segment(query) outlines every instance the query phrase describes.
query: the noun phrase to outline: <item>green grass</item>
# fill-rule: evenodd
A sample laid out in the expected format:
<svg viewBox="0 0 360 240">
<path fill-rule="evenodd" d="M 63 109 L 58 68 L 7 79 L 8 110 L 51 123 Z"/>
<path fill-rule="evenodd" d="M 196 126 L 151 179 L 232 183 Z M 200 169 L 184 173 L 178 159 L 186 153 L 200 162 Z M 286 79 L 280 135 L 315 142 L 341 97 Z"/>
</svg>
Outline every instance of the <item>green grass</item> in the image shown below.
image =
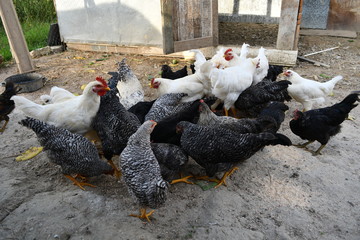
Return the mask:
<svg viewBox="0 0 360 240">
<path fill-rule="evenodd" d="M 48 34 L 50 27 L 51 22 L 47 22 L 31 21 L 27 22 L 21 23 L 23 31 L 29 50 L 30 51 L 39 48 L 47 46 L 47 40 Z M 0 27 L 0 55 L 4 56 L 4 61 L 8 61 L 12 59 L 12 54 L 11 56 L 10 48 L 6 34 L 4 29 Z"/>
</svg>

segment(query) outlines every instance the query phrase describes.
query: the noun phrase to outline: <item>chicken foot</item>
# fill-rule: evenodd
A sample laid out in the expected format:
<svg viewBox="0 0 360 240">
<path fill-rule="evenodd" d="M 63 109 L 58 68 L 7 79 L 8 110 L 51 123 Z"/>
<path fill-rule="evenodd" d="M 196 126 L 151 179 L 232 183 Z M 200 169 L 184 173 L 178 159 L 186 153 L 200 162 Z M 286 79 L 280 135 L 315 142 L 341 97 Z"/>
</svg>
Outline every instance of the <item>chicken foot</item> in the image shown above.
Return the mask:
<svg viewBox="0 0 360 240">
<path fill-rule="evenodd" d="M 234 171 L 238 169 L 238 167 L 233 167 L 233 168 L 226 172 L 225 172 L 223 176 L 220 180 L 215 178 L 210 178 L 207 176 L 196 177 L 196 179 L 210 181 L 210 182 L 214 182 L 219 183 L 214 187 L 217 188 L 222 185 L 225 185 L 226 187 L 226 178 L 230 176 Z"/>
<path fill-rule="evenodd" d="M 121 173 L 119 169 L 118 168 L 111 159 L 109 160 L 108 161 L 108 162 L 114 170 L 114 174 L 116 179 L 119 179 L 121 175 Z"/>
<path fill-rule="evenodd" d="M 75 179 L 75 178 L 70 175 L 63 175 L 66 177 L 71 180 L 74 184 L 75 185 L 76 185 L 83 190 L 84 190 L 86 189 L 82 186 L 86 186 L 95 187 L 97 186 L 84 182 L 80 182 Z"/>
<path fill-rule="evenodd" d="M 156 211 L 154 210 L 153 210 L 148 213 L 146 213 L 146 208 L 141 208 L 140 211 L 140 215 L 132 214 L 131 214 L 128 216 L 137 217 L 141 219 L 145 219 L 150 223 L 151 221 L 149 217 Z"/>
<path fill-rule="evenodd" d="M 308 145 L 314 142 L 314 139 L 313 141 L 309 141 L 303 144 L 299 144 L 297 145 L 295 144 L 293 145 L 299 148 L 306 148 L 307 146 Z"/>
<path fill-rule="evenodd" d="M 216 188 L 217 188 L 222 185 L 225 184 L 223 185 L 227 186 L 226 183 L 226 178 L 230 176 L 234 172 L 239 168 L 237 167 L 233 167 L 233 168 L 226 172 L 225 172 L 223 176 L 215 187 Z"/>
<path fill-rule="evenodd" d="M 188 180 L 188 179 L 194 177 L 190 175 L 191 176 L 182 177 L 182 174 L 179 175 L 181 175 L 179 179 L 172 180 L 170 184 L 173 184 L 181 182 L 189 184 L 194 184 L 193 182 L 189 181 Z"/>
<path fill-rule="evenodd" d="M 9 119 L 8 119 L 6 120 L 5 121 L 5 122 L 1 129 L 0 128 L 0 132 L 4 132 L 5 130 L 5 128 L 9 121 Z"/>
</svg>

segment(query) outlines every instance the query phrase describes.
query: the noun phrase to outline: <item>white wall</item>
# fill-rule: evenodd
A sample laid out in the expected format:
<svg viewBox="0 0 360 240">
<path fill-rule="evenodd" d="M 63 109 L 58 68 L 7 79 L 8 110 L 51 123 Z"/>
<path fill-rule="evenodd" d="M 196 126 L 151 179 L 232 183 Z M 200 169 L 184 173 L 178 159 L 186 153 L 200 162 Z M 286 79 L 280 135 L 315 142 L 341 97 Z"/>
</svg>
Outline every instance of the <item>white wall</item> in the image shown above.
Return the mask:
<svg viewBox="0 0 360 240">
<path fill-rule="evenodd" d="M 162 37 L 160 0 L 55 0 L 59 26 L 61 35 L 65 42 L 87 42 L 106 43 L 122 45 L 143 45 L 162 46 Z"/>
</svg>

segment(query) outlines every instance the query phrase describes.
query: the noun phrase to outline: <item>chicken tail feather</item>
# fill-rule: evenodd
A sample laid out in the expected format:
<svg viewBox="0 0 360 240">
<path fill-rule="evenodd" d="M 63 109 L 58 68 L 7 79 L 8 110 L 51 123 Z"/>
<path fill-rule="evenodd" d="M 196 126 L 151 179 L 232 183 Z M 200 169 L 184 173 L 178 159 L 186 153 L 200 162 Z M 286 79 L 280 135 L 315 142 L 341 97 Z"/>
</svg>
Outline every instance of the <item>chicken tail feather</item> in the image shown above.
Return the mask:
<svg viewBox="0 0 360 240">
<path fill-rule="evenodd" d="M 43 106 L 35 103 L 29 100 L 24 97 L 20 96 L 14 96 L 10 99 L 13 100 L 15 103 L 15 107 L 25 113 L 25 114 L 35 118 L 38 118 L 39 113 L 43 110 Z"/>
</svg>

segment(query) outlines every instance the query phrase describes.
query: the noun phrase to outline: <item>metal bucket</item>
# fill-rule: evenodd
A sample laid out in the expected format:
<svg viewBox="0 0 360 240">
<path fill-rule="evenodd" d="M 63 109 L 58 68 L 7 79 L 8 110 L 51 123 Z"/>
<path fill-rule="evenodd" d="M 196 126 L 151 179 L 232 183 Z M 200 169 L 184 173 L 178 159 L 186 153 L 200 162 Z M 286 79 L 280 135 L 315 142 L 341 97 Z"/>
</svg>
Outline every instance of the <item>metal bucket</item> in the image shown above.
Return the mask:
<svg viewBox="0 0 360 240">
<path fill-rule="evenodd" d="M 12 82 L 22 90 L 18 93 L 32 92 L 37 90 L 44 86 L 44 82 L 45 83 L 47 79 L 43 76 L 37 73 L 22 73 L 24 74 L 19 74 L 13 75 L 5 79 L 3 85 L 4 86 L 6 82 Z"/>
</svg>

